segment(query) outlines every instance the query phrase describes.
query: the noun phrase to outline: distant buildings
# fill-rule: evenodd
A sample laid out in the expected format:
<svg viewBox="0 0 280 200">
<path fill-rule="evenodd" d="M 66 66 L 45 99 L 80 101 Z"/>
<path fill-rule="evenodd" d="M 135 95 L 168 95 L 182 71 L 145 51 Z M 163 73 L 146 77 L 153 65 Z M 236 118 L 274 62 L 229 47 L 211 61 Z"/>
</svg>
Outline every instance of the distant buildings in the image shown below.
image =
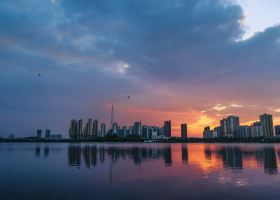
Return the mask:
<svg viewBox="0 0 280 200">
<path fill-rule="evenodd" d="M 240 126 L 239 117 L 230 115 L 226 118 L 222 119 L 220 122 L 220 126 L 214 128 L 214 130 L 210 130 L 210 127 L 205 127 L 203 133 L 203 137 L 206 138 L 234 138 L 241 139 L 252 138 L 256 138 L 273 139 L 274 137 L 273 120 L 272 115 L 266 114 L 262 114 L 264 115 L 260 115 L 260 121 L 255 122 L 253 123 L 249 126 L 245 125 L 246 126 Z M 278 135 L 280 134 L 280 126 L 276 126 L 275 129 L 275 134 Z"/>
<path fill-rule="evenodd" d="M 171 137 L 171 121 L 165 121 L 163 128 L 155 126 L 150 126 L 142 125 L 141 121 L 134 122 L 133 126 L 124 126 L 120 127 L 116 122 L 112 124 L 112 127 L 107 131 L 105 123 L 101 123 L 100 130 L 98 124 L 98 120 L 91 121 L 93 120 L 89 118 L 84 128 L 83 126 L 83 121 L 81 118 L 78 122 L 76 119 L 70 120 L 69 133 L 69 138 L 73 140 L 84 139 L 93 139 L 99 137 L 105 137 L 108 135 L 116 135 L 119 137 L 126 137 L 130 135 L 138 135 L 144 139 L 151 140 L 165 139 Z M 187 126 L 188 125 L 184 124 L 184 137 L 187 138 Z M 81 134 L 80 130 L 84 130 Z"/>
<path fill-rule="evenodd" d="M 187 124 L 181 124 L 181 137 L 183 140 L 187 139 Z"/>
</svg>

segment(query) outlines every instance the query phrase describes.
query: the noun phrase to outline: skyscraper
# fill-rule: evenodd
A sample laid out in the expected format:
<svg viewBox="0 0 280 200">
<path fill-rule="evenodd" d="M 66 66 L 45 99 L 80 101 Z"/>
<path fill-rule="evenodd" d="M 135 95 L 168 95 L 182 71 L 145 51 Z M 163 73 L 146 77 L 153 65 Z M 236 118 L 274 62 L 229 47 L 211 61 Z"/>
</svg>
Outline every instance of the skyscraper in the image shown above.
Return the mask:
<svg viewBox="0 0 280 200">
<path fill-rule="evenodd" d="M 96 138 L 98 135 L 98 120 L 97 119 L 93 121 L 92 137 Z"/>
<path fill-rule="evenodd" d="M 273 124 L 273 120 L 272 115 L 266 114 L 262 114 L 264 115 L 260 115 L 260 122 L 262 126 L 263 130 L 264 137 L 267 139 L 272 139 L 274 135 Z"/>
<path fill-rule="evenodd" d="M 77 120 L 73 119 L 72 121 L 71 119 L 69 130 L 69 138 L 72 139 L 77 139 L 78 137 L 78 124 Z"/>
<path fill-rule="evenodd" d="M 275 134 L 276 136 L 280 136 L 280 125 L 276 125 L 278 126 L 275 126 Z"/>
<path fill-rule="evenodd" d="M 181 139 L 183 140 L 187 139 L 187 124 L 181 124 Z"/>
<path fill-rule="evenodd" d="M 119 128 L 117 123 L 113 123 L 112 128 L 112 132 L 113 134 L 117 134 L 118 132 L 118 130 Z"/>
<path fill-rule="evenodd" d="M 49 129 L 46 129 L 45 134 L 45 138 L 48 138 L 46 139 L 50 138 L 51 132 Z"/>
<path fill-rule="evenodd" d="M 83 121 L 81 118 L 78 122 L 78 138 L 82 138 L 83 132 Z"/>
<path fill-rule="evenodd" d="M 85 127 L 84 132 L 84 136 L 85 138 L 89 138 L 91 135 L 93 128 L 93 123 L 91 118 L 89 119 L 88 120 Z"/>
<path fill-rule="evenodd" d="M 169 137 L 171 137 L 171 120 L 167 120 L 169 121 L 165 121 L 164 124 L 163 128 L 164 136 Z"/>
<path fill-rule="evenodd" d="M 133 128 L 134 133 L 133 134 L 137 135 L 141 135 L 142 131 L 142 126 L 140 120 L 139 122 L 135 122 Z"/>
<path fill-rule="evenodd" d="M 42 135 L 42 131 L 43 130 L 39 129 L 37 131 L 37 138 L 40 139 L 41 139 Z"/>
<path fill-rule="evenodd" d="M 236 136 L 237 133 L 240 125 L 239 118 L 240 117 L 231 115 L 226 118 L 225 118 L 220 121 L 221 131 L 222 136 L 225 137 L 231 138 Z"/>
<path fill-rule="evenodd" d="M 101 123 L 101 135 L 99 136 L 104 137 L 105 137 L 106 133 L 106 127 L 105 123 Z"/>
</svg>

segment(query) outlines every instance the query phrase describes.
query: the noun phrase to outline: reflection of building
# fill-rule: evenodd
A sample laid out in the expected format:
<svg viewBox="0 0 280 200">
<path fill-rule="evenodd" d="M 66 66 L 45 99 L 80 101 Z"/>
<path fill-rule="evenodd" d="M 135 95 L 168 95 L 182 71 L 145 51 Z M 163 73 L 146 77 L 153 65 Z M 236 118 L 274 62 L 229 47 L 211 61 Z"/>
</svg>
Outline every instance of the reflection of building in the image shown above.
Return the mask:
<svg viewBox="0 0 280 200">
<path fill-rule="evenodd" d="M 211 160 L 211 157 L 212 153 L 210 147 L 206 146 L 204 149 L 204 153 L 206 161 L 207 160 Z"/>
<path fill-rule="evenodd" d="M 263 133 L 265 138 L 268 139 L 272 139 L 273 137 L 273 122 L 272 115 L 266 114 L 262 114 L 264 115 L 260 115 L 260 122 L 263 128 Z"/>
<path fill-rule="evenodd" d="M 242 157 L 242 153 L 241 149 L 237 147 L 232 147 L 234 148 L 222 148 L 221 152 L 222 154 L 223 159 L 223 163 L 225 167 L 229 167 L 233 169 L 242 169 L 243 167 Z"/>
<path fill-rule="evenodd" d="M 185 140 L 186 138 L 187 140 L 187 124 L 181 124 L 181 139 Z"/>
<path fill-rule="evenodd" d="M 181 150 L 182 152 L 182 161 L 184 164 L 188 164 L 188 149 L 187 145 L 182 144 Z"/>
<path fill-rule="evenodd" d="M 171 147 L 167 147 L 163 149 L 164 153 L 164 157 L 165 165 L 167 166 L 171 166 L 172 164 L 172 154 Z"/>
<path fill-rule="evenodd" d="M 267 148 L 264 148 L 263 153 L 264 170 L 267 173 L 272 174 L 277 172 L 277 161 L 276 156 L 275 149 L 271 147 Z"/>
</svg>

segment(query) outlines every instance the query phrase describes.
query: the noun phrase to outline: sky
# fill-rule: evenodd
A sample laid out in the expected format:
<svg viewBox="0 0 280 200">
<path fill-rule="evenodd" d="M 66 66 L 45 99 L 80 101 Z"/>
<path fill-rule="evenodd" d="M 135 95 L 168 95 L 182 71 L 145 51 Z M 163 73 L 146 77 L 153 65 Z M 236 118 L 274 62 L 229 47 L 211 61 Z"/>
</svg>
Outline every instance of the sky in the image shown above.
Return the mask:
<svg viewBox="0 0 280 200">
<path fill-rule="evenodd" d="M 274 124 L 280 124 L 280 95 L 279 90 L 280 64 L 280 2 L 276 0 L 145 0 L 138 1 L 124 0 L 79 0 L 1 0 L 0 7 L 0 136 L 11 134 L 19 136 L 35 134 L 37 128 L 50 128 L 53 132 L 67 135 L 70 119 L 91 118 L 96 119 L 109 125 L 111 104 L 115 106 L 115 121 L 122 125 L 128 125 L 140 120 L 142 124 L 162 126 L 164 120 L 172 120 L 172 135 L 180 135 L 180 123 L 188 123 L 188 136 L 201 137 L 204 125 L 216 126 L 221 118 L 231 114 L 240 116 L 241 124 L 249 124 L 258 119 L 259 114 L 270 113 L 274 115 Z"/>
</svg>

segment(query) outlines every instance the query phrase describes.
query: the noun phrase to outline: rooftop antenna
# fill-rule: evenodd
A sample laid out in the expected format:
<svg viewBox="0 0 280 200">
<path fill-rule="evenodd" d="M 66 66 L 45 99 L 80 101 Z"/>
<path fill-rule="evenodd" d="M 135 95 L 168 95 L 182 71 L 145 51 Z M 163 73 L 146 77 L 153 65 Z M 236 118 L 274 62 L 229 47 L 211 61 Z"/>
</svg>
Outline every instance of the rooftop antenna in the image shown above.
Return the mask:
<svg viewBox="0 0 280 200">
<path fill-rule="evenodd" d="M 111 125 L 110 123 L 112 129 L 113 126 L 114 120 L 114 107 L 112 103 L 111 114 Z"/>
</svg>

